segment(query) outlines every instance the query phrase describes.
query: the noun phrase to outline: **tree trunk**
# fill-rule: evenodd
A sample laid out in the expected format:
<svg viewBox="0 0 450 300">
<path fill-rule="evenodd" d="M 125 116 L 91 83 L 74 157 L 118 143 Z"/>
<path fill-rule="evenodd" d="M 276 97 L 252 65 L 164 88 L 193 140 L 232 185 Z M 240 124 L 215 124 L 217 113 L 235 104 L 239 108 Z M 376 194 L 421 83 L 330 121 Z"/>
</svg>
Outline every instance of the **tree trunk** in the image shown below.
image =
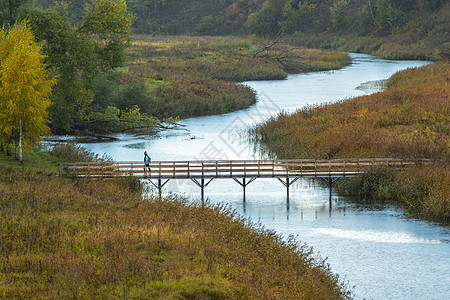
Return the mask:
<svg viewBox="0 0 450 300">
<path fill-rule="evenodd" d="M 17 141 L 14 141 L 15 155 L 15 160 L 19 160 L 18 151 L 18 145 Z"/>
<path fill-rule="evenodd" d="M 3 142 L 0 142 L 0 152 L 4 152 L 4 146 Z"/>
<path fill-rule="evenodd" d="M 11 148 L 9 142 L 6 147 L 7 151 L 7 155 L 10 156 L 11 156 Z"/>
<path fill-rule="evenodd" d="M 372 20 L 373 24 L 374 26 L 375 24 L 375 20 L 373 12 L 373 8 L 370 0 L 368 2 L 369 7 Z"/>
<path fill-rule="evenodd" d="M 21 163 L 23 162 L 22 147 L 22 121 L 20 118 L 20 122 L 19 125 L 20 123 L 19 134 L 19 159 Z"/>
</svg>

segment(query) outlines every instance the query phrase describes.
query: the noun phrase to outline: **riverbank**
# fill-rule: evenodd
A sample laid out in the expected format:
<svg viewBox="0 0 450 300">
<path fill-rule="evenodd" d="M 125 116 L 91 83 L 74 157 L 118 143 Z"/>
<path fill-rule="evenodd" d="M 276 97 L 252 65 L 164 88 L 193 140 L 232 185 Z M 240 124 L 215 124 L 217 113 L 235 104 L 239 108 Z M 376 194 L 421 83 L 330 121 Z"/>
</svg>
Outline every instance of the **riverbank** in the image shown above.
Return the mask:
<svg viewBox="0 0 450 300">
<path fill-rule="evenodd" d="M 109 298 L 113 297 L 165 299 L 170 298 L 258 299 L 282 297 L 286 299 L 316 298 L 344 299 L 350 297 L 347 288 L 325 263 L 317 258 L 310 248 L 291 239 L 285 242 L 274 232 L 254 224 L 236 215 L 223 206 L 189 204 L 182 199 L 170 197 L 161 200 L 151 197 L 142 197 L 142 184 L 131 178 L 107 181 L 73 181 L 56 176 L 57 160 L 45 154 L 25 153 L 23 166 L 0 152 L 0 207 L 2 215 L 0 226 L 2 235 L 0 263 L 1 296 L 7 298 L 47 297 L 52 298 Z"/>
<path fill-rule="evenodd" d="M 347 181 L 347 185 L 339 189 L 347 195 L 357 195 L 362 199 L 382 201 L 394 201 L 407 207 L 411 213 L 430 219 L 446 222 L 450 221 L 450 191 L 447 184 L 442 184 L 442 180 L 448 180 L 449 142 L 449 105 L 448 98 L 449 88 L 447 76 L 450 68 L 448 62 L 443 62 L 416 69 L 410 69 L 397 73 L 388 80 L 386 91 L 339 102 L 335 104 L 304 108 L 291 115 L 281 114 L 254 130 L 257 140 L 265 145 L 269 153 L 280 158 L 320 158 L 373 157 L 431 158 L 445 161 L 444 166 L 427 171 L 422 165 L 405 173 L 390 176 L 391 180 L 374 181 L 372 176 L 358 183 Z M 420 180 L 428 174 L 441 180 Z M 368 187 L 362 190 L 363 185 Z"/>
<path fill-rule="evenodd" d="M 127 85 L 133 82 L 145 85 L 146 92 L 137 103 L 143 112 L 156 116 L 178 116 L 182 118 L 225 113 L 249 107 L 256 102 L 256 96 L 253 90 L 238 83 L 243 81 L 256 80 L 276 80 L 285 79 L 288 74 L 306 72 L 339 69 L 352 62 L 348 54 L 292 46 L 284 43 L 276 43 L 264 51 L 258 52 L 273 42 L 265 40 L 254 42 L 247 39 L 236 37 L 151 36 L 147 35 L 135 35 L 128 51 L 129 58 L 126 68 L 122 69 L 122 84 Z M 119 104 L 119 109 L 125 107 L 126 103 Z"/>
<path fill-rule="evenodd" d="M 285 37 L 286 41 L 294 45 L 322 49 L 328 49 L 336 51 L 359 53 L 367 53 L 382 59 L 397 60 L 422 60 L 435 61 L 450 58 L 450 49 L 449 44 L 442 40 L 439 33 L 435 33 L 435 36 L 424 38 L 418 38 L 412 37 L 410 33 L 406 33 L 390 36 L 381 37 L 377 36 L 362 36 L 347 34 L 337 36 L 334 34 L 323 33 L 319 35 L 293 35 Z"/>
</svg>

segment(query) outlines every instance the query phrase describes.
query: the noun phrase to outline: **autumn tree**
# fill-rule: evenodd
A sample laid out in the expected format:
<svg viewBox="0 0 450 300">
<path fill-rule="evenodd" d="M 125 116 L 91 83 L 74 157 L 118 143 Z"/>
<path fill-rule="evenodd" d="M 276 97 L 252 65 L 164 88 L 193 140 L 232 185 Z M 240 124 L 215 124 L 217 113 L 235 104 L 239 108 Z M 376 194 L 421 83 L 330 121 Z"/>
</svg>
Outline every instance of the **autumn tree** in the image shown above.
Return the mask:
<svg viewBox="0 0 450 300">
<path fill-rule="evenodd" d="M 50 105 L 49 96 L 54 81 L 48 78 L 48 73 L 43 63 L 44 57 L 41 53 L 41 46 L 34 41 L 34 37 L 27 23 L 23 22 L 21 24 L 14 26 L 8 31 L 4 28 L 0 30 L 0 137 L 3 142 L 10 143 L 13 139 L 16 144 L 20 161 L 22 162 L 22 146 L 23 142 L 28 143 L 38 139 L 49 130 L 46 123 L 47 112 L 46 109 Z"/>
</svg>

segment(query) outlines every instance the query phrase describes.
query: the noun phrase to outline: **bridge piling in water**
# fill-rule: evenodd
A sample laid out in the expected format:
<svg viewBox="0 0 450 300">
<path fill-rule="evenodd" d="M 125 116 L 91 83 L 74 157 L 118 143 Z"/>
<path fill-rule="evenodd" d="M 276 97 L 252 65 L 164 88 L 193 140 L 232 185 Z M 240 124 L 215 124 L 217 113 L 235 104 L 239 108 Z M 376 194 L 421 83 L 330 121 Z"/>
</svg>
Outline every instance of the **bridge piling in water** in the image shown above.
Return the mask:
<svg viewBox="0 0 450 300">
<path fill-rule="evenodd" d="M 148 180 L 154 187 L 158 189 L 158 193 L 160 200 L 162 197 L 162 189 L 164 186 L 164 185 L 168 183 L 170 179 L 167 179 L 163 184 L 161 178 L 158 178 L 157 184 L 152 181 L 152 179 L 148 178 Z"/>
<path fill-rule="evenodd" d="M 292 181 L 291 182 L 290 177 L 286 177 L 285 181 L 281 178 L 277 177 L 278 180 L 286 187 L 287 193 L 287 199 L 289 199 L 290 191 L 290 186 L 296 182 L 301 177 L 294 177 Z"/>
<path fill-rule="evenodd" d="M 245 202 L 246 198 L 246 186 L 253 182 L 255 179 L 256 181 L 256 177 L 252 177 L 247 183 L 246 181 L 246 177 L 243 177 L 241 183 L 238 178 L 233 178 L 234 181 L 238 183 L 238 184 L 242 186 L 243 190 L 243 199 Z"/>
<path fill-rule="evenodd" d="M 286 195 L 289 206 L 290 186 L 301 178 L 319 178 L 327 184 L 331 195 L 332 186 L 340 179 L 358 175 L 378 166 L 400 169 L 419 164 L 428 164 L 434 162 L 426 159 L 405 159 L 380 158 L 376 159 L 353 159 L 313 160 L 304 159 L 294 160 L 238 160 L 232 161 L 228 160 L 218 161 L 159 161 L 150 163 L 150 170 L 146 173 L 144 162 L 97 162 L 75 163 L 64 163 L 60 165 L 60 175 L 78 178 L 107 179 L 120 176 L 131 176 L 146 179 L 157 189 L 160 197 L 164 186 L 172 179 L 191 179 L 201 190 L 201 198 L 203 203 L 205 196 L 205 188 L 215 179 L 232 179 L 243 188 L 244 202 L 246 198 L 246 187 L 258 178 L 277 178 L 286 188 Z"/>
<path fill-rule="evenodd" d="M 210 179 L 205 185 L 205 178 L 201 178 L 200 181 L 200 182 L 195 178 L 191 178 L 191 179 L 195 184 L 201 188 L 201 196 L 202 204 L 204 201 L 204 189 L 211 183 L 214 178 L 210 178 Z"/>
</svg>

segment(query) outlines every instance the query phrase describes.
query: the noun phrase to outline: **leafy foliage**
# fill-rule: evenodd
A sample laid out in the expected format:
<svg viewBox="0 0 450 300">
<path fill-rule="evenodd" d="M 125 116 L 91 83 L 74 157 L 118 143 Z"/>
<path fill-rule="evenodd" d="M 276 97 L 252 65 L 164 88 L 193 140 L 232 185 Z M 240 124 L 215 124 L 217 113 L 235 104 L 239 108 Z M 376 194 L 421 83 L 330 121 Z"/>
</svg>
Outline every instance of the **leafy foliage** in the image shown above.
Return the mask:
<svg viewBox="0 0 450 300">
<path fill-rule="evenodd" d="M 47 113 L 46 109 L 50 105 L 49 96 L 54 81 L 48 79 L 48 73 L 43 63 L 44 57 L 41 53 L 41 47 L 34 42 L 34 38 L 27 23 L 23 23 L 13 27 L 9 30 L 1 29 L 0 32 L 0 142 L 9 142 L 14 139 L 20 147 L 23 142 L 31 142 L 40 139 L 41 135 L 47 132 L 48 128 L 46 124 Z"/>
<path fill-rule="evenodd" d="M 37 8 L 30 10 L 28 16 L 38 39 L 45 42 L 44 50 L 48 57 L 46 62 L 60 79 L 53 92 L 52 103 L 50 114 L 53 130 L 57 133 L 71 131 L 74 123 L 83 117 L 93 98 L 93 80 L 102 73 L 111 71 L 125 62 L 124 52 L 130 38 L 130 27 L 133 21 L 133 15 L 127 12 L 126 3 L 122 0 L 97 0 L 87 5 L 85 14 L 79 26 L 72 25 L 68 16 L 68 8 L 67 4 L 60 3 L 48 9 L 41 9 Z"/>
<path fill-rule="evenodd" d="M 448 11 L 445 0 L 351 0 L 327 0 L 323 1 L 315 0 L 236 0 L 212 1 L 190 0 L 186 1 L 176 0 L 157 0 L 153 1 L 129 0 L 129 7 L 137 16 L 136 29 L 143 33 L 149 33 L 190 34 L 194 33 L 205 34 L 233 34 L 252 33 L 260 35 L 275 35 L 281 30 L 291 33 L 299 31 L 303 32 L 322 33 L 335 29 L 342 32 L 350 30 L 364 35 L 368 33 L 391 34 L 393 30 L 408 30 L 407 22 L 421 22 L 424 17 L 436 12 L 441 9 Z"/>
<path fill-rule="evenodd" d="M 21 20 L 23 12 L 25 6 L 30 3 L 30 0 L 10 0 L 6 1 L 6 0 L 0 2 L 0 25 L 4 25 L 11 26 L 15 25 L 16 21 L 17 21 Z"/>
<path fill-rule="evenodd" d="M 348 9 L 349 1 L 342 0 L 335 2 L 330 8 L 330 13 L 332 20 L 333 25 L 336 29 L 341 30 L 345 29 L 348 25 L 348 17 L 349 19 L 348 13 Z"/>
<path fill-rule="evenodd" d="M 283 19 L 278 22 L 280 28 L 283 32 L 290 33 L 305 31 L 305 28 L 310 27 L 312 20 L 312 16 L 316 7 L 316 4 L 311 4 L 306 1 L 292 0 L 287 0 L 283 7 L 282 14 Z"/>
</svg>

